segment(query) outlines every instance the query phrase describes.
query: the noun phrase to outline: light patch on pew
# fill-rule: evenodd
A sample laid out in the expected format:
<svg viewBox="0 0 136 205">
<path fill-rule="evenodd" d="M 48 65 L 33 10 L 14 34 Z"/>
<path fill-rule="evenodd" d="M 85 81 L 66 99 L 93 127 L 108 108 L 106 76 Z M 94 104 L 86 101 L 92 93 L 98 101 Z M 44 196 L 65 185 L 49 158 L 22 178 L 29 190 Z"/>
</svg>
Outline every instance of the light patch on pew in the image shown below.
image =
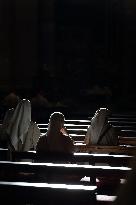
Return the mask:
<svg viewBox="0 0 136 205">
<path fill-rule="evenodd" d="M 116 201 L 114 200 L 118 197 L 116 196 L 102 195 L 96 195 L 97 202 L 98 201 L 102 201 L 103 203 L 103 201 L 107 202 L 111 202 Z"/>
<path fill-rule="evenodd" d="M 126 157 L 124 158 L 131 158 L 135 156 L 127 155 L 117 155 L 105 154 L 101 154 L 97 153 L 99 154 L 93 154 L 92 152 L 92 154 L 84 152 L 85 153 L 77 152 L 79 153 L 74 153 L 74 156 L 79 156 L 77 155 L 82 156 L 98 156 L 105 157 L 103 156 L 111 158 L 109 157 L 120 158 Z"/>
<path fill-rule="evenodd" d="M 86 125 L 81 125 L 69 124 L 64 124 L 64 126 L 69 127 L 69 126 L 74 127 L 88 127 L 89 125 L 90 124 Z"/>
<path fill-rule="evenodd" d="M 80 131 L 87 131 L 87 129 L 80 129 L 76 128 L 78 129 L 74 128 L 76 129 L 66 129 L 72 131 L 72 130 L 77 131 L 75 130 Z"/>
<path fill-rule="evenodd" d="M 60 167 L 71 167 L 75 168 L 73 167 L 77 168 L 75 167 L 80 168 L 80 167 L 83 168 L 90 168 L 94 169 L 98 168 L 101 169 L 99 168 L 104 169 L 109 169 L 110 171 L 110 169 L 114 170 L 112 169 L 117 170 L 115 169 L 119 170 L 117 169 L 124 170 L 132 170 L 132 168 L 126 167 L 118 167 L 106 166 L 102 166 L 86 165 L 70 164 L 62 164 L 46 163 L 39 163 L 23 162 L 18 162 L 4 161 L 0 162 L 2 163 L 17 164 L 23 164 L 35 166 L 37 165 L 41 166 L 43 165 L 47 166 Z"/>
<path fill-rule="evenodd" d="M 90 122 L 90 120 L 65 120 L 67 123 L 67 121 L 72 122 Z"/>
<path fill-rule="evenodd" d="M 41 164 L 48 166 L 63 167 L 61 166 L 66 167 L 75 167 L 79 168 L 77 167 L 81 168 L 79 167 L 86 168 L 92 168 L 97 169 L 95 168 L 102 169 L 107 169 L 111 170 L 109 169 L 113 170 L 117 170 L 115 169 L 120 170 L 132 170 L 132 168 L 126 167 L 119 167 L 105 166 L 100 166 L 88 165 L 84 165 L 70 164 L 61 164 L 47 163 L 35 163 L 36 164 L 34 165 L 39 164 L 43 165 Z"/>
<path fill-rule="evenodd" d="M 32 183 L 28 182 L 30 183 L 26 182 L 5 182 L 1 181 L 0 184 L 6 185 L 10 185 L 13 186 L 11 185 L 20 186 L 25 186 L 30 187 L 28 186 L 38 187 L 53 188 L 58 188 L 62 189 L 61 188 L 69 189 L 73 189 L 86 190 L 91 190 L 89 191 L 94 190 L 98 187 L 94 186 L 91 186 L 77 185 L 59 184 L 55 184 L 41 183 Z"/>
<path fill-rule="evenodd" d="M 132 168 L 126 167 L 119 167 L 105 166 L 96 166 L 94 167 L 103 169 L 116 170 L 132 170 Z"/>
</svg>

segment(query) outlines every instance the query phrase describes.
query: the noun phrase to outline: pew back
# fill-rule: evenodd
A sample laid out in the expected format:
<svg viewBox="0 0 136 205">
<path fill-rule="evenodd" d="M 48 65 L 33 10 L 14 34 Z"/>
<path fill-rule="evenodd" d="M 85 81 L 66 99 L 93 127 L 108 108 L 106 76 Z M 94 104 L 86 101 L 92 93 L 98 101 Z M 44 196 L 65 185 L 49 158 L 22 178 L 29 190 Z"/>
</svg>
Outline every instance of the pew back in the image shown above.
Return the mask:
<svg viewBox="0 0 136 205">
<path fill-rule="evenodd" d="M 58 163 L 56 162 L 61 162 L 65 163 L 67 162 L 79 164 L 77 163 L 87 163 L 93 165 L 95 165 L 95 163 L 106 163 L 111 165 L 112 166 L 131 166 L 131 165 L 135 159 L 135 157 L 134 156 L 126 155 L 120 155 L 102 154 L 98 154 L 80 153 L 69 154 L 55 153 L 47 153 L 49 152 L 39 154 L 34 151 L 31 151 L 27 152 L 13 152 L 12 155 L 12 160 L 14 161 L 18 161 L 23 159 L 27 159 L 33 161 L 38 161 L 51 162 Z"/>
<path fill-rule="evenodd" d="M 93 203 L 91 204 L 96 204 L 96 195 L 95 197 L 96 190 L 96 186 L 90 186 L 74 185 L 58 184 L 38 183 L 17 182 L 0 182 L 0 196 L 1 200 L 4 200 L 4 204 L 10 203 L 19 204 L 49 204 L 53 205 L 57 203 L 62 204 L 70 204 L 74 205 L 76 204 L 83 205 L 84 203 L 88 204 Z"/>
<path fill-rule="evenodd" d="M 63 164 L 45 163 L 41 163 L 21 162 L 16 162 L 4 161 L 0 161 L 0 168 L 1 180 L 3 175 L 1 175 L 5 173 L 8 175 L 6 176 L 13 174 L 13 175 L 20 172 L 27 173 L 32 173 L 38 175 L 43 175 L 48 178 L 48 176 L 53 175 L 54 175 L 54 173 L 59 176 L 66 175 L 86 176 L 97 176 L 101 177 L 106 176 L 115 176 L 123 178 L 127 176 L 128 174 L 132 169 L 128 167 L 121 167 L 101 166 L 86 165 L 68 164 Z"/>
</svg>

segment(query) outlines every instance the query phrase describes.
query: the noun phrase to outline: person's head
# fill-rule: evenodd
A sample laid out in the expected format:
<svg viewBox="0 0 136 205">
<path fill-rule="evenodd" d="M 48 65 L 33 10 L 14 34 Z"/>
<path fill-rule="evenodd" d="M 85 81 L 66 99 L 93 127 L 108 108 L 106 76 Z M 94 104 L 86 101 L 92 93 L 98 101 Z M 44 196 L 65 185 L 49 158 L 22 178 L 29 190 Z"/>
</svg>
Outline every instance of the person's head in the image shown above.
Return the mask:
<svg viewBox="0 0 136 205">
<path fill-rule="evenodd" d="M 91 121 L 91 125 L 97 127 L 98 126 L 102 126 L 106 123 L 107 125 L 108 121 L 108 118 L 110 114 L 110 113 L 109 109 L 105 108 L 99 108 L 95 113 L 95 114 Z"/>
<path fill-rule="evenodd" d="M 4 98 L 3 102 L 5 106 L 9 109 L 10 108 L 15 108 L 19 102 L 20 100 L 19 96 L 14 93 L 15 92 L 11 92 Z"/>
<path fill-rule="evenodd" d="M 106 118 L 109 117 L 110 113 L 110 110 L 106 108 L 99 108 L 95 113 L 95 115 L 100 115 L 98 116 L 102 115 L 106 117 Z"/>
<path fill-rule="evenodd" d="M 60 131 L 60 129 L 64 127 L 64 119 L 65 121 L 64 115 L 60 112 L 55 112 L 50 115 L 49 123 L 49 127 L 50 129 L 54 129 Z"/>
<path fill-rule="evenodd" d="M 21 118 L 24 117 L 28 119 L 28 121 L 31 121 L 31 104 L 29 100 L 27 99 L 24 99 L 20 100 L 20 101 L 17 106 L 14 113 L 19 117 L 20 114 Z"/>
</svg>

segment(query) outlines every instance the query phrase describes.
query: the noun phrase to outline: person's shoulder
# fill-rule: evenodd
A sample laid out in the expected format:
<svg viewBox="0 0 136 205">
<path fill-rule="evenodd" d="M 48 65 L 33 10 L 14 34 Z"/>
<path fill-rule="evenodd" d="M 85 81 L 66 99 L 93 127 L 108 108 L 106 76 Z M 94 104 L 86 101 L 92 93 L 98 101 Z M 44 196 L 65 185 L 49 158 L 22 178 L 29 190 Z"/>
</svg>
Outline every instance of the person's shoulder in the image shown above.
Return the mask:
<svg viewBox="0 0 136 205">
<path fill-rule="evenodd" d="M 46 135 L 41 135 L 38 140 L 37 145 L 42 145 L 47 144 L 47 139 Z"/>
<path fill-rule="evenodd" d="M 40 135 L 39 140 L 42 141 L 46 140 L 47 138 L 46 134 L 42 135 Z"/>
<path fill-rule="evenodd" d="M 36 146 L 36 151 L 39 152 L 44 152 L 48 150 L 48 145 L 46 135 L 41 135 L 43 136 L 40 136 Z"/>
</svg>

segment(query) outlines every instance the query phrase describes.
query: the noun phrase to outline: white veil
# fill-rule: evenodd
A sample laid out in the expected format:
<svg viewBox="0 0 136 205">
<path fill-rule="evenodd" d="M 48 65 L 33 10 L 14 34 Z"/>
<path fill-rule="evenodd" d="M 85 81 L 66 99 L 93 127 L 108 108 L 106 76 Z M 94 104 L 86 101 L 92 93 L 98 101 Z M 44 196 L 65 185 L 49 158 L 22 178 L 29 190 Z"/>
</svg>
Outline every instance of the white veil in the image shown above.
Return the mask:
<svg viewBox="0 0 136 205">
<path fill-rule="evenodd" d="M 18 148 L 18 143 L 20 139 L 23 144 L 24 140 L 24 137 L 28 130 L 31 120 L 31 104 L 29 100 L 25 99 L 24 99 L 20 101 L 15 109 L 12 117 L 8 127 L 7 132 L 10 137 L 11 143 L 14 147 L 16 151 Z"/>
<path fill-rule="evenodd" d="M 93 144 L 97 144 L 98 141 L 101 134 L 102 134 L 102 130 L 103 131 L 105 126 L 107 126 L 106 119 L 107 121 L 107 117 L 109 114 L 109 110 L 106 108 L 100 108 L 100 109 L 96 111 L 94 116 L 91 120 L 91 125 L 88 127 L 87 132 L 85 137 L 86 141 L 88 138 L 92 145 Z"/>
</svg>

